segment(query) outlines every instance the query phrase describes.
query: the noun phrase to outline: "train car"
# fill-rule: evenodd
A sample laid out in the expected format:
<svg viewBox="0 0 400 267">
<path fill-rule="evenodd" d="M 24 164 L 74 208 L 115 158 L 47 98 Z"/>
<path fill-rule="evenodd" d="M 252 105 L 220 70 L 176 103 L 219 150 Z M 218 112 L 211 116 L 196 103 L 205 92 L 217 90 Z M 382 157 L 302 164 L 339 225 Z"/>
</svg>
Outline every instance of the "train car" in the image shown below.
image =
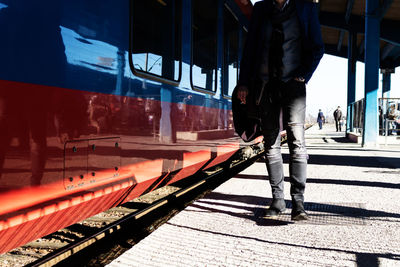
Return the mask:
<svg viewBox="0 0 400 267">
<path fill-rule="evenodd" d="M 252 6 L 249 0 L 56 0 L 0 0 L 0 254 L 4 252 L 132 199 L 159 187 L 176 182 L 225 161 L 240 148 L 240 143 L 233 130 L 231 110 L 231 95 L 237 80 L 240 55 Z"/>
</svg>

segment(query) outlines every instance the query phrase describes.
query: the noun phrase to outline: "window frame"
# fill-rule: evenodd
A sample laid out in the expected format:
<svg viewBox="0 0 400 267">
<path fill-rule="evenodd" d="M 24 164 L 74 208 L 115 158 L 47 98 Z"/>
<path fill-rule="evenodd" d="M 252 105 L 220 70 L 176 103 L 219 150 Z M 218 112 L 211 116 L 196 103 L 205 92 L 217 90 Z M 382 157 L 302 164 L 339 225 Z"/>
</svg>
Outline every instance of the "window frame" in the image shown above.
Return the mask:
<svg viewBox="0 0 400 267">
<path fill-rule="evenodd" d="M 243 31 L 243 27 L 240 23 L 239 19 L 234 13 L 227 3 L 225 3 L 224 8 L 230 13 L 232 17 L 236 20 L 237 24 L 238 43 L 237 44 L 238 48 L 238 52 L 236 56 L 237 67 L 236 72 L 236 85 L 239 79 L 240 61 L 241 56 L 240 53 L 242 53 L 243 48 L 241 43 L 243 38 L 243 34 L 240 32 Z M 223 74 L 224 71 L 223 68 L 225 65 L 225 32 L 224 30 L 223 37 L 223 56 L 222 69 L 221 67 L 222 73 L 222 82 L 223 80 L 222 87 L 222 95 L 224 99 L 232 99 L 232 95 L 226 94 L 225 95 L 225 90 L 224 86 L 225 82 L 224 80 L 227 78 L 229 79 L 229 77 L 226 77 Z M 223 19 L 223 23 L 225 23 L 225 17 Z M 225 24 L 223 26 L 225 30 Z M 228 87 L 228 91 L 229 93 L 229 89 Z M 225 14 L 225 12 L 222 13 Z"/>
<path fill-rule="evenodd" d="M 133 7 L 133 1 L 130 1 L 129 8 L 129 52 L 128 56 L 130 69 L 133 75 L 138 77 L 154 81 L 171 85 L 176 86 L 180 84 L 182 76 L 182 62 L 183 54 L 182 56 L 183 40 L 182 36 L 183 26 L 183 19 L 182 21 L 183 13 L 183 0 L 178 0 L 182 2 L 179 9 L 180 15 L 180 25 L 176 28 L 180 29 L 179 33 L 175 33 L 179 38 L 177 43 L 180 45 L 180 54 L 178 62 L 179 66 L 178 68 L 179 72 L 177 80 L 170 79 L 150 72 L 139 70 L 134 66 L 133 53 L 133 28 L 132 26 L 134 22 Z"/>
<path fill-rule="evenodd" d="M 191 8 L 191 17 L 190 15 L 191 21 L 191 50 L 190 71 L 190 82 L 192 90 L 211 95 L 216 95 L 218 87 L 218 44 L 219 40 L 218 35 L 218 28 L 219 24 L 218 15 L 218 9 L 217 7 L 216 14 L 216 18 L 215 28 L 217 44 L 215 47 L 215 67 L 213 71 L 215 76 L 215 79 L 213 83 L 213 89 L 209 89 L 194 85 L 193 80 L 193 70 L 194 62 L 193 58 L 194 52 L 194 29 L 193 25 L 194 17 L 194 11 L 193 13 L 194 7 L 193 3 L 192 1 Z"/>
</svg>

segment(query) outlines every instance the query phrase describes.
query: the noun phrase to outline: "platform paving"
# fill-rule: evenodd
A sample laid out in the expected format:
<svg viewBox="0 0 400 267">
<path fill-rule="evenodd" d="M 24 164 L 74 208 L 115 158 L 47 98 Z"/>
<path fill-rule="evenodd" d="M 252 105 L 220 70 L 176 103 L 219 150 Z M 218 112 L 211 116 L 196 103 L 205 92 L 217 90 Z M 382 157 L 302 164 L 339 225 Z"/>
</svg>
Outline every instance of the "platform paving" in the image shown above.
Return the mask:
<svg viewBox="0 0 400 267">
<path fill-rule="evenodd" d="M 290 220 L 290 202 L 287 158 L 288 152 L 287 147 L 283 148 L 285 167 L 285 188 L 287 211 L 275 221 L 262 218 L 262 211 L 271 201 L 271 194 L 265 164 L 260 160 L 217 188 L 205 197 L 195 202 L 107 266 L 312 266 L 400 266 L 400 146 L 389 146 L 373 149 L 363 149 L 359 144 L 347 143 L 343 133 L 336 133 L 332 125 L 326 125 L 322 131 L 313 126 L 307 132 L 307 144 L 309 156 L 308 178 L 305 197 L 306 201 L 306 209 L 310 216 L 310 220 L 302 223 L 295 223 Z"/>
</svg>

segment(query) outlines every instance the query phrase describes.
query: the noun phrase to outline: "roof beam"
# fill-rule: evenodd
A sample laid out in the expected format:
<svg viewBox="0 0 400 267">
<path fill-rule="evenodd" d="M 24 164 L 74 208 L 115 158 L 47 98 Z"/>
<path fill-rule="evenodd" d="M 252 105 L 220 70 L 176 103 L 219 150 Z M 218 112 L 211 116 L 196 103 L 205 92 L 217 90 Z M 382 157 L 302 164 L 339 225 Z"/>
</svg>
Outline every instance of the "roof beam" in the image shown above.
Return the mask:
<svg viewBox="0 0 400 267">
<path fill-rule="evenodd" d="M 381 68 L 394 68 L 400 64 L 399 59 L 400 61 L 400 47 L 392 45 L 393 44 L 388 44 L 381 50 L 383 50 L 381 53 Z"/>
<path fill-rule="evenodd" d="M 395 45 L 400 46 L 400 34 L 399 36 L 398 31 L 400 28 L 400 21 L 387 20 L 383 19 L 381 22 L 381 39 Z"/>
<path fill-rule="evenodd" d="M 344 30 L 340 30 L 339 38 L 337 46 L 337 51 L 339 52 L 341 49 L 344 37 L 345 30 L 344 32 Z"/>
<path fill-rule="evenodd" d="M 388 57 L 395 47 L 395 45 L 389 43 L 385 45 L 386 46 L 382 48 L 381 53 L 381 60 L 385 60 Z"/>
<path fill-rule="evenodd" d="M 387 11 L 390 7 L 393 1 L 394 0 L 384 0 L 383 4 L 381 5 L 377 11 L 377 14 L 376 14 L 380 19 L 384 19 L 383 18 L 385 15 Z"/>
<path fill-rule="evenodd" d="M 365 42 L 365 35 L 361 43 L 360 44 L 359 48 L 358 49 L 358 54 L 359 52 L 358 56 L 359 58 L 362 57 L 364 62 L 364 58 Z"/>
<path fill-rule="evenodd" d="M 346 11 L 344 21 L 345 19 L 345 24 L 348 25 L 349 23 L 350 18 L 354 3 L 354 0 L 348 0 L 347 3 L 346 7 Z M 340 33 L 338 43 L 337 50 L 338 52 L 339 50 L 340 52 L 344 37 L 344 30 L 341 30 Z"/>
<path fill-rule="evenodd" d="M 337 46 L 334 44 L 325 44 L 324 47 L 324 51 L 327 55 L 328 54 L 345 58 L 347 57 L 347 51 L 345 50 L 337 51 Z"/>
<path fill-rule="evenodd" d="M 393 62 L 397 56 L 394 57 L 390 55 L 393 53 L 391 52 L 395 51 L 396 46 L 392 44 L 388 43 L 381 49 L 380 56 L 380 63 L 381 61 L 380 67 L 383 68 L 392 68 Z"/>
<path fill-rule="evenodd" d="M 320 16 L 320 24 L 327 27 L 336 29 L 340 30 L 344 30 L 351 31 L 364 34 L 365 30 L 365 17 L 352 15 L 351 20 L 349 25 L 347 25 L 342 15 L 335 13 L 331 12 L 321 11 Z M 398 33 L 398 29 L 400 29 L 400 21 L 389 20 L 387 19 L 382 19 L 381 24 L 381 39 L 398 46 L 400 46 L 400 36 Z"/>
<path fill-rule="evenodd" d="M 395 58 L 394 58 L 392 63 L 393 63 L 394 68 L 395 66 L 399 66 L 400 64 L 400 56 L 399 56 Z"/>
<path fill-rule="evenodd" d="M 393 58 L 393 60 L 396 60 L 400 59 L 400 53 L 397 53 Z"/>
<path fill-rule="evenodd" d="M 348 23 L 350 19 L 351 13 L 353 8 L 354 2 L 354 0 L 348 0 L 347 3 L 346 9 L 345 18 L 346 23 Z"/>
<path fill-rule="evenodd" d="M 359 33 L 364 33 L 364 24 L 365 22 L 363 17 L 359 16 L 354 16 L 354 14 L 351 18 L 351 24 L 346 23 L 345 18 L 341 15 L 338 13 L 329 12 L 325 11 L 321 11 L 320 14 L 320 24 L 328 27 L 335 28 L 339 30 L 348 30 L 346 31 L 352 30 Z"/>
</svg>

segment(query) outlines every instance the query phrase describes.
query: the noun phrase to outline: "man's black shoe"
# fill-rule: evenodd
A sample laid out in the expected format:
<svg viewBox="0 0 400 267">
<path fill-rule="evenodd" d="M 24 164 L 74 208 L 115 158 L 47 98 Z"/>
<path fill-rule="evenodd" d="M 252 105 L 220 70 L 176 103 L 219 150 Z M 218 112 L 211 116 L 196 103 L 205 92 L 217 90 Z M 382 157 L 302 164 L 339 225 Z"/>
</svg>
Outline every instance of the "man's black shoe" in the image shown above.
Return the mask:
<svg viewBox="0 0 400 267">
<path fill-rule="evenodd" d="M 269 208 L 265 210 L 264 218 L 266 218 L 273 219 L 278 217 L 278 215 L 279 215 L 286 210 L 286 205 L 284 199 L 273 199 L 273 200 Z"/>
<path fill-rule="evenodd" d="M 292 201 L 292 207 L 291 218 L 292 220 L 297 221 L 308 220 L 308 216 L 304 209 L 304 206 L 302 201 Z"/>
</svg>

